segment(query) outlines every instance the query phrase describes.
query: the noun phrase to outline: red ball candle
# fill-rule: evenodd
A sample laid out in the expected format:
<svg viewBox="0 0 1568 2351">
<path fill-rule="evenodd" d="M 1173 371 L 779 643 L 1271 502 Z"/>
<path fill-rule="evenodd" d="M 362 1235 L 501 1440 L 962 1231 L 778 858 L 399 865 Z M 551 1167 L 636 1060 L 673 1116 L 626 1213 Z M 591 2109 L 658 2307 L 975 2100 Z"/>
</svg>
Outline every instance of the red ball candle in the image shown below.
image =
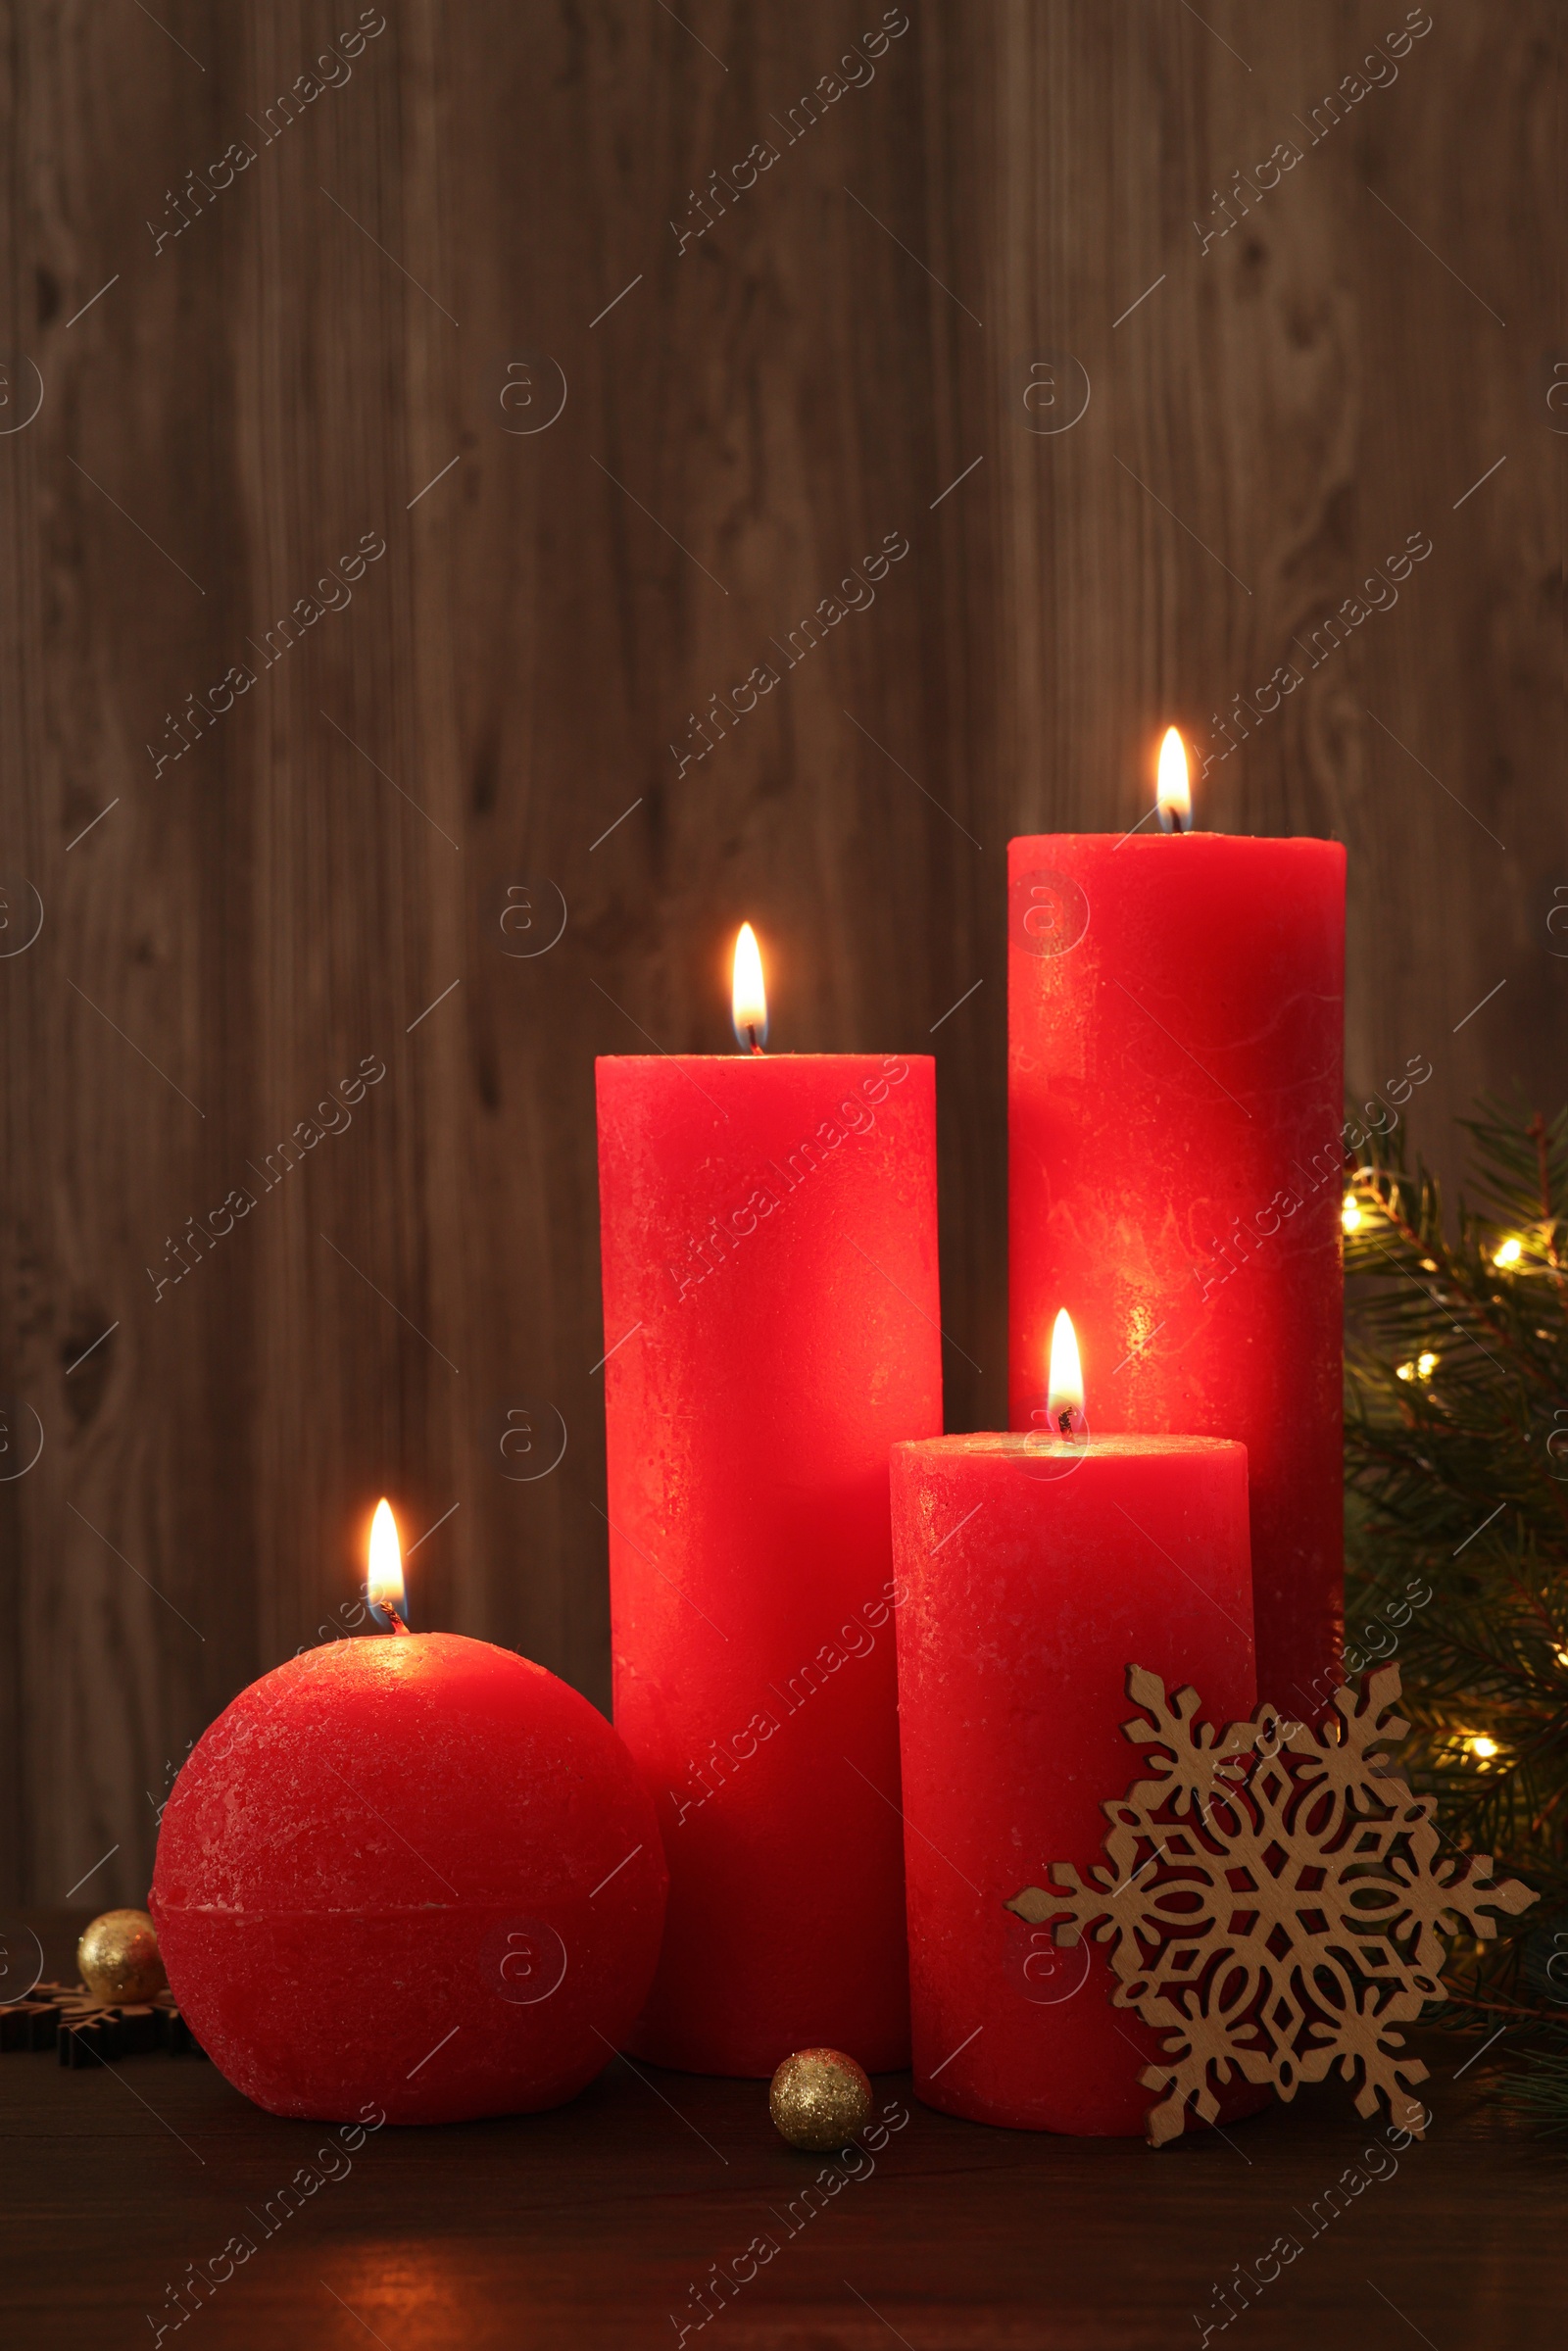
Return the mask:
<svg viewBox="0 0 1568 2351">
<path fill-rule="evenodd" d="M 898 1641 L 915 2090 L 925 2102 L 974 2121 L 1085 2135 L 1139 2133 L 1152 2096 L 1137 2077 L 1159 2053 L 1159 2037 L 1108 1999 L 1116 1981 L 1097 1943 L 1056 1950 L 1049 1928 L 1031 1927 L 1003 1906 L 1060 1860 L 1086 1870 L 1102 1858 L 1105 1802 L 1124 1793 L 1138 1753 L 1122 1737 L 1128 1663 L 1148 1665 L 1173 1687 L 1196 1683 L 1211 1717 L 1246 1720 L 1254 1696 L 1246 1447 L 1214 1439 L 1101 1437 L 1092 1440 L 992 1435 L 946 1437 L 893 1448 L 892 1504 L 896 1571 L 904 1588 Z"/>
<path fill-rule="evenodd" d="M 394 2123 L 440 2122 L 553 2106 L 579 2091 L 623 2042 L 645 1997 L 659 1951 L 666 1878 L 653 1807 L 617 1735 L 588 1701 L 533 1662 L 481 1641 L 446 1634 L 408 1635 L 398 1617 L 388 1636 L 333 1642 L 291 1659 L 238 1695 L 203 1737 L 182 1768 L 162 1818 L 150 1904 L 171 1984 L 202 2046 L 235 2087 L 274 2114 L 342 2121 L 377 2107 Z"/>
<path fill-rule="evenodd" d="M 669 1917 L 659 1975 L 632 2047 L 659 2062 L 699 2072 L 766 2078 L 797 2047 L 831 2044 L 874 2071 L 907 2063 L 908 2033 L 888 1494 L 889 1445 L 941 1427 L 933 1061 L 869 1055 L 746 1055 L 601 1058 L 598 1067 L 608 1478 L 615 1721 L 655 1796 L 670 1868 Z M 766 1017 L 753 969 L 753 1001 L 735 1004 L 737 1037 L 759 1048 Z"/>
<path fill-rule="evenodd" d="M 1096 1431 L 1234 1438 L 1248 1446 L 1259 1686 L 1277 1704 L 1310 1710 L 1340 1647 L 1343 1627 L 1342 1320 L 1344 847 L 1332 841 L 1246 839 L 1179 829 L 1186 763 L 1161 785 L 1170 833 L 1028 837 L 1009 844 L 1010 1424 L 1031 1426 L 1053 1313 L 1065 1301 L 1096 1368 Z"/>
</svg>

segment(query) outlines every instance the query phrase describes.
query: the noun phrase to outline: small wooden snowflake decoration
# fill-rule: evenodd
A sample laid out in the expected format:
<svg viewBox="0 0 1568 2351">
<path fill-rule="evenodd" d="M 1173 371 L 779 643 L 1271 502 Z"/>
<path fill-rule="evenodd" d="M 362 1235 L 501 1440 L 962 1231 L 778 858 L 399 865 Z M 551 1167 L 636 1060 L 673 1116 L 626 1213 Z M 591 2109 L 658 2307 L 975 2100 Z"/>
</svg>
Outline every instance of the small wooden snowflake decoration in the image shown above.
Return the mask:
<svg viewBox="0 0 1568 2351">
<path fill-rule="evenodd" d="M 1339 2068 L 1364 2117 L 1376 2112 L 1380 2092 L 1396 2124 L 1421 2136 L 1426 2111 L 1411 2091 L 1429 2070 L 1406 2052 L 1398 2031 L 1441 1993 L 1446 1935 L 1495 1935 L 1494 1911 L 1522 1912 L 1538 1895 L 1516 1881 L 1494 1881 L 1492 1857 L 1441 1848 L 1435 1799 L 1416 1796 L 1385 1751 L 1410 1728 L 1392 1711 L 1401 1681 L 1391 1664 L 1335 1692 L 1332 1712 L 1316 1727 L 1286 1719 L 1270 1706 L 1217 1738 L 1191 1687 L 1170 1695 L 1152 1672 L 1129 1666 L 1128 1693 L 1150 1718 L 1124 1724 L 1124 1736 L 1148 1748 L 1152 1775 L 1102 1806 L 1110 1826 L 1088 1885 L 1070 1863 L 1052 1864 L 1053 1888 L 1027 1887 L 1004 1906 L 1035 1926 L 1053 1923 L 1058 1946 L 1076 1945 L 1087 1929 L 1104 1946 L 1117 1982 L 1111 2000 L 1164 2034 L 1162 2059 L 1140 2074 L 1144 2086 L 1165 2092 L 1147 2120 L 1155 2146 L 1181 2133 L 1189 2105 L 1207 2123 L 1219 2114 L 1215 2089 L 1237 2079 L 1273 2085 L 1283 2099 Z"/>
</svg>

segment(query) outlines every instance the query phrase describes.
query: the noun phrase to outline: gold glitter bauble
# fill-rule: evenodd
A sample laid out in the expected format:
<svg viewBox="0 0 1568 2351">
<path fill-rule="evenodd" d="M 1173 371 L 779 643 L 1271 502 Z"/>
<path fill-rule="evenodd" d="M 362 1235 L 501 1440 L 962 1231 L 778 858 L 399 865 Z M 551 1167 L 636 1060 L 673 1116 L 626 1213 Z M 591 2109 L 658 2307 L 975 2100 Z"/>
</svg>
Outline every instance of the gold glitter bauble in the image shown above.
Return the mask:
<svg viewBox="0 0 1568 2351">
<path fill-rule="evenodd" d="M 103 2005 L 147 2003 L 168 1985 L 153 1920 L 145 1911 L 120 1908 L 100 1915 L 87 1928 L 78 1941 L 76 1960 L 82 1982 L 95 2000 Z"/>
<path fill-rule="evenodd" d="M 845 2146 L 870 2118 L 872 2088 L 864 2070 L 855 2060 L 836 2049 L 816 2047 L 795 2052 L 779 2066 L 770 2084 L 769 2107 L 772 2123 L 788 2143 L 803 2150 L 829 2151 Z"/>
</svg>

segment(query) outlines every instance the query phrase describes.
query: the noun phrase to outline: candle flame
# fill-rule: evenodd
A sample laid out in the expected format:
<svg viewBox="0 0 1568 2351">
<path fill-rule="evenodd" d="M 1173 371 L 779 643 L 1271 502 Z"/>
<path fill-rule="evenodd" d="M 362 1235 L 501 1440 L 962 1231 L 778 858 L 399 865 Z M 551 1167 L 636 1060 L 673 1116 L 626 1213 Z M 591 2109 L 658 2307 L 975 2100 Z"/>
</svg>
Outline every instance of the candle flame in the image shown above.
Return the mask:
<svg viewBox="0 0 1568 2351">
<path fill-rule="evenodd" d="M 732 986 L 732 1021 L 737 1042 L 744 1048 L 760 1053 L 766 1040 L 768 1025 L 766 998 L 759 944 L 750 922 L 742 923 L 734 948 Z"/>
<path fill-rule="evenodd" d="M 400 1540 L 394 1515 L 387 1499 L 383 1496 L 378 1502 L 372 1519 L 368 1542 L 368 1569 L 367 1596 L 372 1608 L 390 1608 L 402 1616 L 405 1611 L 405 1586 Z"/>
<path fill-rule="evenodd" d="M 1067 1310 L 1061 1309 L 1055 1318 L 1051 1345 L 1047 1409 L 1048 1425 L 1053 1435 L 1075 1436 L 1087 1433 L 1084 1386 L 1075 1330 Z"/>
<path fill-rule="evenodd" d="M 1192 828 L 1192 806 L 1188 759 L 1183 738 L 1173 725 L 1166 730 L 1159 749 L 1156 798 L 1161 830 L 1185 832 Z"/>
</svg>

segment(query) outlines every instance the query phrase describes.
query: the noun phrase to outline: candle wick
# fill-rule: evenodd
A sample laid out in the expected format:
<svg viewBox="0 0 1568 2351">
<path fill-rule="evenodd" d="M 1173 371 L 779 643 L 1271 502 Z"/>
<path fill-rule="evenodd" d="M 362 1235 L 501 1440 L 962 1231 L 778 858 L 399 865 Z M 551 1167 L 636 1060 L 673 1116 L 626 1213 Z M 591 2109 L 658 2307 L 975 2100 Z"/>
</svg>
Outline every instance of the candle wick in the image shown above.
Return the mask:
<svg viewBox="0 0 1568 2351">
<path fill-rule="evenodd" d="M 396 1606 L 389 1600 L 384 1599 L 374 1604 L 389 1621 L 389 1628 L 395 1636 L 409 1637 L 409 1628 L 402 1618 Z"/>
<path fill-rule="evenodd" d="M 750 1053 L 755 1056 L 763 1057 L 763 1049 L 759 1040 L 757 1025 L 748 1023 L 746 1027 L 746 1036 Z"/>
</svg>

